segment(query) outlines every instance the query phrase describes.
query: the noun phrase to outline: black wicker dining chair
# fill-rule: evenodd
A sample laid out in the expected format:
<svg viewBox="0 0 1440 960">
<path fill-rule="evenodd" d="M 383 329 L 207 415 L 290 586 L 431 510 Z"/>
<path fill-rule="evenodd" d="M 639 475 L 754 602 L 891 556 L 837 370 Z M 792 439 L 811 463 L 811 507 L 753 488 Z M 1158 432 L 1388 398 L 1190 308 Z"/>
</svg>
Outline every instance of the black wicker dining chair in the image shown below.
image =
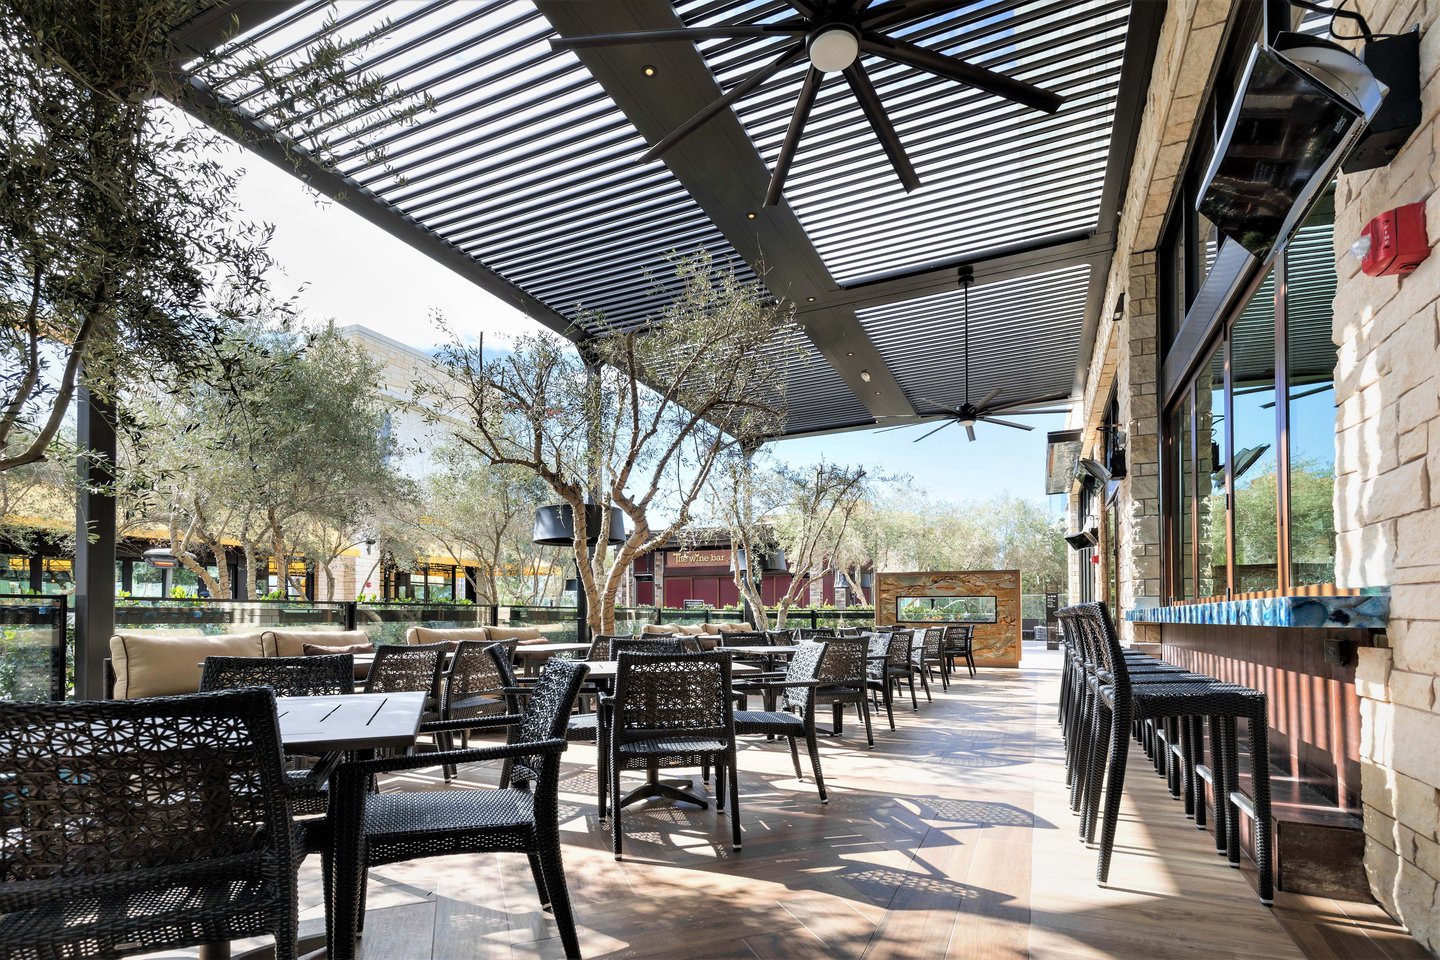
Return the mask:
<svg viewBox="0 0 1440 960">
<path fill-rule="evenodd" d="M 298 867 L 305 851 L 291 822 L 274 697 L 270 690 L 244 689 L 149 699 L 47 703 L 0 703 L 0 957 L 27 960 L 125 956 L 273 934 L 277 959 L 296 957 Z"/>
<path fill-rule="evenodd" d="M 787 737 L 797 780 L 803 780 L 798 750 L 798 739 L 803 737 L 806 743 L 821 804 L 829 803 L 821 768 L 815 725 L 816 693 L 827 648 L 827 642 L 809 642 L 802 645 L 790 660 L 784 677 L 749 681 L 742 678 L 737 684 L 738 689 L 770 695 L 767 700 L 778 695 L 776 703 L 767 703 L 764 711 L 735 711 L 734 719 L 736 736 Z"/>
<path fill-rule="evenodd" d="M 558 788 L 566 722 L 588 668 L 581 662 L 551 659 L 531 688 L 523 712 L 422 724 L 421 733 L 478 728 L 511 727 L 510 743 L 444 753 L 437 757 L 401 757 L 345 763 L 336 768 L 323 855 L 330 908 L 326 919 L 330 958 L 345 960 L 355 957 L 357 933 L 363 928 L 368 867 L 426 857 L 470 853 L 518 852 L 527 854 L 542 906 L 551 908 L 567 958 L 581 957 L 562 859 L 558 817 Z M 496 789 L 368 791 L 371 777 L 431 765 L 437 760 L 455 765 L 506 759 L 512 762 L 511 784 Z"/>
<path fill-rule="evenodd" d="M 319 656 L 272 657 L 210 656 L 203 661 L 200 685 L 201 692 L 253 686 L 270 687 L 277 696 L 320 696 L 349 694 L 354 692 L 354 662 L 351 653 Z"/>
<path fill-rule="evenodd" d="M 365 693 L 385 693 L 422 691 L 428 693 L 425 720 L 440 720 L 441 677 L 450 645 L 444 642 L 432 644 L 384 644 L 377 646 L 372 664 L 364 688 Z"/>
<path fill-rule="evenodd" d="M 503 677 L 497 664 L 497 657 L 486 651 L 492 646 L 499 648 L 499 656 L 512 661 L 518 640 L 508 640 L 491 644 L 484 641 L 459 641 L 454 649 L 449 667 L 442 675 L 440 718 L 448 721 L 513 712 L 513 697 L 506 688 L 515 686 Z M 435 735 L 437 750 L 446 751 L 454 749 L 454 733 L 446 732 Z M 455 775 L 454 765 L 445 765 L 444 774 L 447 781 Z M 461 730 L 461 747 L 469 747 L 468 731 Z"/>
<path fill-rule="evenodd" d="M 873 694 L 879 694 L 891 729 L 896 729 L 893 712 L 894 692 L 903 681 L 909 683 L 913 709 L 918 711 L 918 703 L 914 686 L 914 675 L 911 669 L 911 653 L 914 631 L 906 629 L 887 634 L 876 634 L 867 676 L 867 686 Z M 880 653 L 885 657 L 879 660 Z"/>
<path fill-rule="evenodd" d="M 687 650 L 687 645 L 682 642 L 685 638 L 678 636 L 669 637 L 617 637 L 612 639 L 610 660 L 618 660 L 623 653 L 638 653 L 672 655 L 689 652 L 699 652 L 692 648 Z"/>
<path fill-rule="evenodd" d="M 943 690 L 948 690 L 948 676 L 943 667 L 943 644 L 946 631 L 945 626 L 927 628 L 922 631 L 916 630 L 917 637 L 912 642 L 910 667 L 912 675 L 917 675 L 921 678 L 923 691 L 929 703 L 933 701 L 929 686 L 930 673 L 937 671 Z"/>
<path fill-rule="evenodd" d="M 612 833 L 612 850 L 617 861 L 622 855 L 622 830 L 620 776 L 623 770 L 644 770 L 650 775 L 663 768 L 715 766 L 717 783 L 715 802 L 717 813 L 724 813 L 728 783 L 733 849 L 741 848 L 730 655 L 721 651 L 673 655 L 622 652 L 619 656 L 614 695 L 604 700 L 608 708 L 600 713 L 606 729 L 611 810 L 601 805 L 601 817 L 609 816 Z"/>
<path fill-rule="evenodd" d="M 829 704 L 832 708 L 832 728 L 828 735 L 839 737 L 843 730 L 843 713 L 845 706 L 854 704 L 863 721 L 868 746 L 873 749 L 874 743 L 867 686 L 870 640 L 864 637 L 852 639 L 837 638 L 826 641 L 827 653 L 822 663 L 816 693 L 816 704 Z"/>
<path fill-rule="evenodd" d="M 320 696 L 350 694 L 354 692 L 353 654 L 291 657 L 236 657 L 210 656 L 203 661 L 200 688 L 202 692 L 249 687 L 268 687 L 278 696 Z M 337 758 L 331 757 L 325 762 L 317 763 L 312 759 L 316 754 L 289 752 L 291 767 L 286 769 L 286 786 L 295 816 L 325 815 L 328 807 L 327 782 L 331 767 Z"/>
<path fill-rule="evenodd" d="M 960 657 L 965 659 L 969 674 L 972 678 L 977 674 L 973 651 L 973 641 L 974 625 L 947 625 L 944 643 L 944 669 L 948 673 L 955 658 Z"/>
</svg>

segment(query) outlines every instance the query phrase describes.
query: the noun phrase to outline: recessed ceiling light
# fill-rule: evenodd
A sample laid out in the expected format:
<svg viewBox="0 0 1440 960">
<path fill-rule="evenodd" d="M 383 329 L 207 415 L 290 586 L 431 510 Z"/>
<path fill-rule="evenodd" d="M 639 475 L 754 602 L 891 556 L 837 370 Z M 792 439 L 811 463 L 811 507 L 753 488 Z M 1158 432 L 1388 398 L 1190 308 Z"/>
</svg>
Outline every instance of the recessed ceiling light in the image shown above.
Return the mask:
<svg viewBox="0 0 1440 960">
<path fill-rule="evenodd" d="M 750 220 L 754 220 L 757 218 L 757 214 L 752 211 L 746 213 L 746 218 Z"/>
<path fill-rule="evenodd" d="M 875 393 L 876 396 L 880 396 L 882 391 L 876 390 Z"/>
<path fill-rule="evenodd" d="M 807 302 L 814 302 L 816 301 L 816 297 L 812 296 L 808 296 L 807 298 Z"/>
<path fill-rule="evenodd" d="M 867 369 L 860 371 L 860 376 L 863 382 L 870 382 L 872 378 L 870 373 Z"/>
<path fill-rule="evenodd" d="M 657 75 L 658 71 L 654 65 L 647 64 L 642 66 L 641 71 L 645 77 L 653 77 Z"/>
<path fill-rule="evenodd" d="M 853 357 L 855 356 L 854 352 L 848 352 L 847 355 L 849 357 Z"/>
</svg>

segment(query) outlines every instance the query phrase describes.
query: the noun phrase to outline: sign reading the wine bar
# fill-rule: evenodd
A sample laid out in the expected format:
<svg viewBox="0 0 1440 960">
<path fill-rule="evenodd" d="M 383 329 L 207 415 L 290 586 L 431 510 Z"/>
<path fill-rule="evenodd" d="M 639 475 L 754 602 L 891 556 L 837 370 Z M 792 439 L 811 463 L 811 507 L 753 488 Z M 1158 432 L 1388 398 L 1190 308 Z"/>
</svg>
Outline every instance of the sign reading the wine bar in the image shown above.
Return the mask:
<svg viewBox="0 0 1440 960">
<path fill-rule="evenodd" d="M 666 568 L 687 567 L 711 567 L 718 566 L 729 567 L 731 563 L 731 552 L 727 550 L 702 550 L 698 551 L 681 551 L 670 554 L 666 557 Z"/>
</svg>

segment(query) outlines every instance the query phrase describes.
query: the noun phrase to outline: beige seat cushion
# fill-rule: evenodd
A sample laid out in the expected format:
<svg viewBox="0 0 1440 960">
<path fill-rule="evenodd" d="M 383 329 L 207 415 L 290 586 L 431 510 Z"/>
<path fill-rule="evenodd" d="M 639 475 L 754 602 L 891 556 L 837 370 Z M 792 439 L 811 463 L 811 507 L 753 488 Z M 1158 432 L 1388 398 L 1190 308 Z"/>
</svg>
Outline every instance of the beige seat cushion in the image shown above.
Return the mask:
<svg viewBox="0 0 1440 960">
<path fill-rule="evenodd" d="M 641 636 L 671 636 L 675 631 L 675 627 L 665 624 L 646 624 L 641 627 Z"/>
<path fill-rule="evenodd" d="M 304 655 L 304 644 L 311 643 L 338 646 L 346 646 L 371 643 L 371 638 L 363 631 L 286 631 L 266 630 L 260 634 L 264 645 L 264 656 L 296 657 Z"/>
<path fill-rule="evenodd" d="M 701 629 L 705 635 L 715 636 L 722 632 L 722 625 L 708 622 L 701 625 Z"/>
<path fill-rule="evenodd" d="M 754 628 L 752 624 L 748 622 L 742 622 L 738 623 L 726 623 L 718 625 L 718 632 L 722 634 L 745 632 L 754 632 Z"/>
<path fill-rule="evenodd" d="M 707 632 L 704 625 L 674 625 L 671 629 L 676 634 L 686 636 L 705 636 Z"/>
<path fill-rule="evenodd" d="M 180 636 L 165 634 L 128 632 L 114 634 L 110 639 L 111 657 L 115 680 L 112 696 L 117 699 L 124 699 L 193 693 L 198 691 L 203 660 L 209 656 L 259 657 L 263 655 L 262 634 L 256 633 L 210 636 Z"/>
<path fill-rule="evenodd" d="M 453 652 L 461 641 L 493 642 L 488 627 L 481 626 L 469 628 L 440 628 L 412 627 L 407 630 L 406 643 L 411 645 L 428 644 L 447 642 Z"/>
<path fill-rule="evenodd" d="M 486 627 L 490 642 L 496 642 L 513 639 L 519 641 L 520 646 L 548 642 L 538 627 Z"/>
</svg>

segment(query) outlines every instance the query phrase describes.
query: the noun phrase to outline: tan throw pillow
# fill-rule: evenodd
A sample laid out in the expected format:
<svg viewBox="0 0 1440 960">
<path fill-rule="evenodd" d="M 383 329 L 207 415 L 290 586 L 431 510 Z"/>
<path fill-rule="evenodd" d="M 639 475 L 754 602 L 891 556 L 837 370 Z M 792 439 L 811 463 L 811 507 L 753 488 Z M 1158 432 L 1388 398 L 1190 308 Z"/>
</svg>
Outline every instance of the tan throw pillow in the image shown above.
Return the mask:
<svg viewBox="0 0 1440 960">
<path fill-rule="evenodd" d="M 522 646 L 548 642 L 538 627 L 488 627 L 489 641 L 496 642 L 515 639 Z"/>
<path fill-rule="evenodd" d="M 646 624 L 641 627 L 641 636 L 671 636 L 675 631 L 675 627 L 665 624 Z"/>
<path fill-rule="evenodd" d="M 306 643 L 302 647 L 304 656 L 314 656 L 354 654 L 369 654 L 374 652 L 374 643 L 363 643 L 335 646 Z M 353 672 L 354 679 L 358 682 L 364 681 L 368 677 L 369 668 L 368 664 L 358 662 L 354 665 Z"/>
<path fill-rule="evenodd" d="M 717 635 L 724 631 L 724 625 L 720 624 L 706 622 L 700 626 L 705 635 Z"/>
<path fill-rule="evenodd" d="M 371 638 L 362 630 L 344 631 L 288 631 L 266 630 L 260 635 L 264 645 L 264 656 L 292 657 L 305 655 L 303 646 L 308 643 L 318 643 L 326 645 L 341 646 L 369 643 Z"/>
<path fill-rule="evenodd" d="M 707 631 L 703 625 L 680 625 L 675 628 L 679 634 L 689 636 L 701 636 L 705 635 Z"/>
<path fill-rule="evenodd" d="M 411 645 L 428 644 L 443 642 L 449 643 L 451 651 L 457 649 L 459 641 L 469 641 L 492 642 L 490 628 L 481 626 L 470 628 L 440 628 L 412 627 L 407 630 L 406 643 Z"/>
<path fill-rule="evenodd" d="M 726 634 L 744 632 L 753 632 L 753 626 L 746 622 L 740 623 L 727 623 L 718 625 L 718 632 L 721 634 Z"/>
<path fill-rule="evenodd" d="M 112 694 L 115 700 L 194 693 L 198 691 L 203 661 L 208 656 L 229 656 L 258 657 L 263 655 L 262 635 L 254 633 L 213 636 L 182 636 L 140 633 L 118 633 L 109 639 L 115 682 Z"/>
<path fill-rule="evenodd" d="M 354 654 L 369 654 L 374 652 L 374 645 L 370 643 L 365 643 L 345 645 L 327 645 L 304 643 L 303 648 L 303 656 L 316 656 Z"/>
</svg>

